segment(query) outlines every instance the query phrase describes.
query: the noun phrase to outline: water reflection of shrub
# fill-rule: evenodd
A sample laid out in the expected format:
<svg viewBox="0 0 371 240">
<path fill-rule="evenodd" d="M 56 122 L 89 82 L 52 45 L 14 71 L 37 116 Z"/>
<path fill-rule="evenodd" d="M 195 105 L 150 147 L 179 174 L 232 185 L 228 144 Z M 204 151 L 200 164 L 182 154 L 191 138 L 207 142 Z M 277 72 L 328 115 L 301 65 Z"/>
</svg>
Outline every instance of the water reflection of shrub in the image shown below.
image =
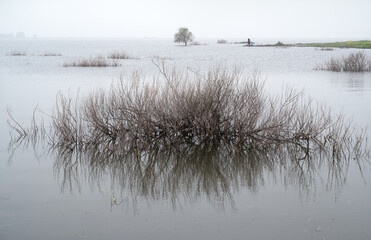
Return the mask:
<svg viewBox="0 0 371 240">
<path fill-rule="evenodd" d="M 170 202 L 174 210 L 187 202 L 192 202 L 202 199 L 207 199 L 211 204 L 220 209 L 234 208 L 234 195 L 243 189 L 248 189 L 253 192 L 257 192 L 269 179 L 273 181 L 281 180 L 285 186 L 294 186 L 302 197 L 314 192 L 321 176 L 320 171 L 329 177 L 325 180 L 327 190 L 340 190 L 346 181 L 346 170 L 352 158 L 331 159 L 329 153 L 320 150 L 307 161 L 298 160 L 298 148 L 281 148 L 267 152 L 253 151 L 236 152 L 232 149 L 217 147 L 203 148 L 185 146 L 177 149 L 154 149 L 142 151 L 131 151 L 124 153 L 101 152 L 97 149 L 91 149 L 87 151 L 65 151 L 61 149 L 56 149 L 57 157 L 54 164 L 54 168 L 57 179 L 61 179 L 61 190 L 75 191 L 81 181 L 88 181 L 93 188 L 100 188 L 109 178 L 112 187 L 121 192 L 117 195 L 120 203 L 135 207 L 138 200 L 152 201 L 163 200 Z M 361 170 L 363 165 L 359 163 Z"/>
</svg>

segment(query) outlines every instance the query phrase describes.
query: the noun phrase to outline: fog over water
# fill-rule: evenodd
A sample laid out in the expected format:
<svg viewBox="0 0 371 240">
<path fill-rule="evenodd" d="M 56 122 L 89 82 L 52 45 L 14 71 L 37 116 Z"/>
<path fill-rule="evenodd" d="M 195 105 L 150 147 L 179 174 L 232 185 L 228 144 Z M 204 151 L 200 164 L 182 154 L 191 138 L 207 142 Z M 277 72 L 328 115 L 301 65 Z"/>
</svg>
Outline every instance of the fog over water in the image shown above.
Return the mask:
<svg viewBox="0 0 371 240">
<path fill-rule="evenodd" d="M 41 138 L 26 138 L 20 141 L 8 123 L 12 117 L 25 128 L 31 125 L 34 116 L 37 123 L 44 122 L 48 130 L 58 94 L 85 97 L 95 91 L 108 89 L 119 81 L 128 82 L 135 72 L 150 83 L 161 75 L 153 59 L 162 59 L 167 67 L 189 74 L 205 74 L 212 68 L 240 69 L 244 78 L 258 73 L 259 81 L 265 83 L 265 94 L 281 94 L 290 86 L 313 100 L 313 104 L 325 105 L 335 114 L 341 114 L 358 129 L 365 129 L 366 138 L 371 139 L 371 72 L 357 73 L 317 71 L 315 67 L 332 58 L 341 58 L 353 52 L 362 52 L 371 59 L 371 49 L 335 49 L 329 51 L 308 47 L 246 47 L 233 43 L 249 39 L 257 45 L 282 43 L 286 44 L 362 40 L 371 39 L 371 0 L 314 0 L 310 1 L 272 0 L 249 1 L 243 0 L 157 0 L 105 0 L 0 0 L 0 240 L 41 239 L 61 240 L 86 239 L 162 239 L 293 239 L 371 239 L 371 156 L 359 157 L 358 148 L 347 149 L 346 143 L 340 147 L 343 153 L 336 157 L 335 152 L 317 148 L 298 151 L 299 147 L 277 146 L 270 150 L 251 150 L 249 145 L 241 152 L 217 144 L 205 147 L 184 144 L 178 147 L 123 151 L 110 151 L 110 146 L 81 148 L 56 147 Z M 189 27 L 199 45 L 184 46 L 174 43 L 174 35 L 180 27 Z M 63 67 L 74 62 L 92 58 L 119 63 L 118 67 Z M 132 58 L 115 60 L 108 59 L 109 54 L 123 51 Z M 221 39 L 227 40 L 228 44 L 216 44 Z M 324 147 L 328 139 L 324 138 Z"/>
<path fill-rule="evenodd" d="M 331 0 L 298 1 L 284 0 L 279 1 L 271 0 L 252 1 L 234 0 L 223 0 L 213 1 L 209 0 L 197 1 L 164 0 L 154 1 L 147 0 L 131 1 L 109 0 L 105 1 L 93 0 L 86 0 L 74 1 L 70 0 L 58 1 L 36 0 L 1 0 L 0 5 L 0 33 L 15 33 L 23 30 L 29 38 L 35 35 L 42 37 L 94 37 L 105 38 L 109 37 L 134 38 L 152 37 L 161 38 L 171 38 L 179 27 L 188 27 L 199 38 L 245 38 L 249 37 L 258 38 L 371 38 L 371 32 L 370 26 L 371 18 L 369 11 L 371 7 L 371 2 L 367 0 L 340 0 L 335 3 Z"/>
</svg>

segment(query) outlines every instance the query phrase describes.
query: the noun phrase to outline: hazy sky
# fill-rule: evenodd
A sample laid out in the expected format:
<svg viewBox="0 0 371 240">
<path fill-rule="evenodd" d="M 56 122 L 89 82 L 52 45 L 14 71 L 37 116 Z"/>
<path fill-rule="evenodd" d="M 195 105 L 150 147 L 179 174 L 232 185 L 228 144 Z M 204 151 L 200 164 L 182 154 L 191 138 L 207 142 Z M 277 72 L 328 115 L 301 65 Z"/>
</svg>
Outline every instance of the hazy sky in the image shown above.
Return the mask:
<svg viewBox="0 0 371 240">
<path fill-rule="evenodd" d="M 147 37 L 172 38 L 179 27 L 188 27 L 197 38 L 270 38 L 285 37 L 300 38 L 371 38 L 371 0 L 259 0 L 138 0 L 128 1 L 124 0 L 0 0 L 0 33 L 14 33 L 21 30 L 28 36 L 36 35 L 40 37 L 120 37 L 124 38 Z"/>
</svg>

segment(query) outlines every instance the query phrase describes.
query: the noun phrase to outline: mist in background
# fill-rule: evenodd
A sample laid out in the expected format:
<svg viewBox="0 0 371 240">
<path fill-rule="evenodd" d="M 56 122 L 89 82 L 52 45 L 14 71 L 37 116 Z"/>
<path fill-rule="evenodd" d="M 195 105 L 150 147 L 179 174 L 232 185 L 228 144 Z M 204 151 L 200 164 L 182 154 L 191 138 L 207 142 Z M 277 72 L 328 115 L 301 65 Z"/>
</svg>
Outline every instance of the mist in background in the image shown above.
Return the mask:
<svg viewBox="0 0 371 240">
<path fill-rule="evenodd" d="M 85 38 L 172 38 L 179 27 L 188 27 L 197 38 L 242 38 L 246 37 L 265 38 L 371 38 L 371 0 L 336 0 L 293 1 L 285 0 L 280 1 L 270 0 L 249 1 L 239 0 L 190 0 L 186 1 L 172 0 L 143 0 L 131 1 L 107 0 L 103 1 L 93 0 L 0 0 L 0 34 L 4 35 L 24 32 L 27 37 L 38 36 L 38 37 Z"/>
</svg>

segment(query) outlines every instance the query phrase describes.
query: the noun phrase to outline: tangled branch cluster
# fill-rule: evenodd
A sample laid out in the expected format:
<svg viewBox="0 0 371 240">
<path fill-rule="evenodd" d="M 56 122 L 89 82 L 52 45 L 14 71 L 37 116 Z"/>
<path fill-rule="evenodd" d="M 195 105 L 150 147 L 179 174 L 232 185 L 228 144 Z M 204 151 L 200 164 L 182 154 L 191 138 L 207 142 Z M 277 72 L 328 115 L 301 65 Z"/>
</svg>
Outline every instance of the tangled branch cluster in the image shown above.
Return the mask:
<svg viewBox="0 0 371 240">
<path fill-rule="evenodd" d="M 288 145 L 296 147 L 308 155 L 311 149 L 322 148 L 332 151 L 334 155 L 343 153 L 345 149 L 355 151 L 362 147 L 365 139 L 364 131 L 359 131 L 340 115 L 334 117 L 326 107 L 314 104 L 301 93 L 287 88 L 281 96 L 270 96 L 264 90 L 264 85 L 257 74 L 244 78 L 237 69 L 230 71 L 222 67 L 210 69 L 206 75 L 190 71 L 183 74 L 175 69 L 168 69 L 162 60 L 153 61 L 161 74 L 155 81 L 148 83 L 138 73 L 134 73 L 129 81 L 123 79 L 109 89 L 96 91 L 85 97 L 70 98 L 59 93 L 49 128 L 37 127 L 35 123 L 28 129 L 20 128 L 19 124 L 11 125 L 20 132 L 20 137 L 37 134 L 36 128 L 41 129 L 49 144 L 56 147 L 69 149 L 98 148 L 111 151 L 126 151 L 132 149 L 140 149 L 174 147 L 183 145 L 210 146 L 227 145 L 243 151 L 252 149 L 259 150 L 275 149 Z"/>
</svg>

